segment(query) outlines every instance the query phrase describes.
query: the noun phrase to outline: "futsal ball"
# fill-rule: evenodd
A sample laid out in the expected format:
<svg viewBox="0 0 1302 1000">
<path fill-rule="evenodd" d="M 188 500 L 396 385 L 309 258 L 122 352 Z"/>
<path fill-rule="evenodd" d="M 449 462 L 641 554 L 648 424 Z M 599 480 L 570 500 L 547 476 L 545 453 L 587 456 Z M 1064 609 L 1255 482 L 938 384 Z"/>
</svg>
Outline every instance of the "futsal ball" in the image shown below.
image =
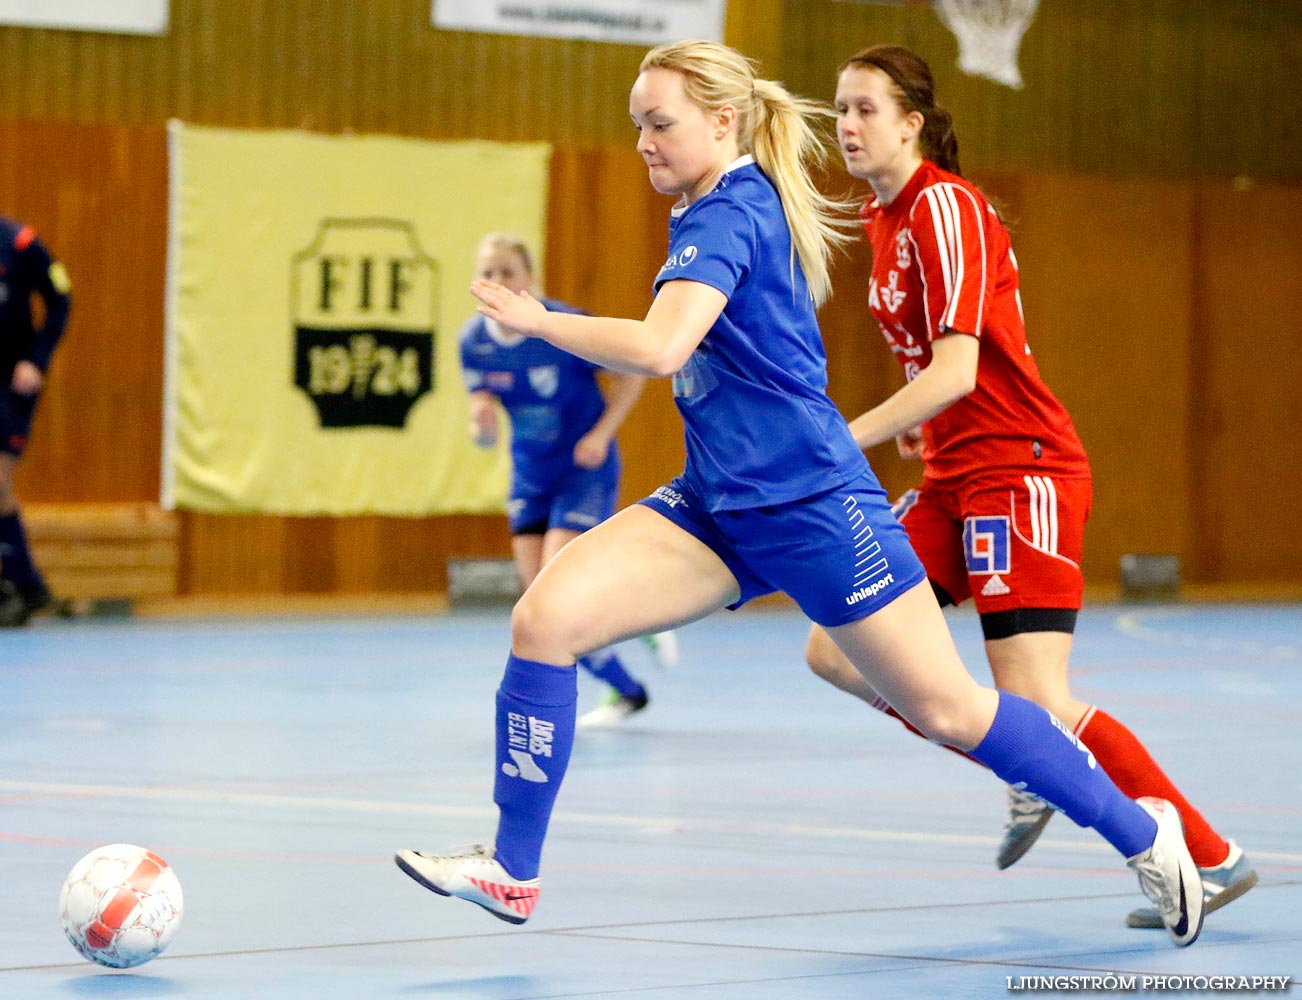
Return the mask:
<svg viewBox="0 0 1302 1000">
<path fill-rule="evenodd" d="M 130 968 L 143 964 L 163 952 L 179 926 L 183 910 L 183 891 L 173 870 L 161 857 L 142 847 L 115 843 L 90 852 L 73 866 L 60 892 L 59 907 L 63 928 L 71 944 L 87 959 L 110 968 Z"/>
</svg>

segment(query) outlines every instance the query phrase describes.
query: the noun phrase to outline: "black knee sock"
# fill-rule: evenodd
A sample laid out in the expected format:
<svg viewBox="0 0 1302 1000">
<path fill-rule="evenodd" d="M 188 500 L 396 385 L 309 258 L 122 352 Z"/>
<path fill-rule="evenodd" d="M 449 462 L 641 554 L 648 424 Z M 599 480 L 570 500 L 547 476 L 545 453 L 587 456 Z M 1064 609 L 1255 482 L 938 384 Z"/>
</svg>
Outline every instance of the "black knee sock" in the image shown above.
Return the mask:
<svg viewBox="0 0 1302 1000">
<path fill-rule="evenodd" d="M 0 577 L 11 582 L 16 586 L 24 588 L 42 585 L 44 581 L 32 560 L 21 518 L 17 512 L 11 514 L 0 516 Z"/>
</svg>

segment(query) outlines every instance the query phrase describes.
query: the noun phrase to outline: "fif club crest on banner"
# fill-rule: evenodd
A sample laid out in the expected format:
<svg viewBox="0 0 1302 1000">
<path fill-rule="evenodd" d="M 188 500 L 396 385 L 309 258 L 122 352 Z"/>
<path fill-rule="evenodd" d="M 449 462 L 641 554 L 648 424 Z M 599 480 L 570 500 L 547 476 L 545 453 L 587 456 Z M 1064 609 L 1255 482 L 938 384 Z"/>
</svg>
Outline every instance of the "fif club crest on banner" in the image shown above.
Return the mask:
<svg viewBox="0 0 1302 1000">
<path fill-rule="evenodd" d="M 415 402 L 434 387 L 434 345 L 437 332 L 438 263 L 421 250 L 412 222 L 386 219 L 323 219 L 311 244 L 293 258 L 292 307 L 295 330 L 295 383 L 312 401 L 322 428 L 381 427 L 402 428 Z"/>
</svg>

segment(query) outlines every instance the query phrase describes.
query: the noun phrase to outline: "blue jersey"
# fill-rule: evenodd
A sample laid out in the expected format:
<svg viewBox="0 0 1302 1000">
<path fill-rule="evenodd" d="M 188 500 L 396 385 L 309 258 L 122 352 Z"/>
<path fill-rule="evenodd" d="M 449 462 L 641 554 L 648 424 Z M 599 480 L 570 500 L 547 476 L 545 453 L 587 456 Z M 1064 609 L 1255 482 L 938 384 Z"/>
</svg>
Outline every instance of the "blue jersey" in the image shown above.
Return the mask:
<svg viewBox="0 0 1302 1000">
<path fill-rule="evenodd" d="M 535 337 L 505 343 L 492 335 L 486 318 L 479 314 L 468 322 L 461 333 L 460 350 L 464 380 L 468 391 L 488 391 L 500 401 L 510 418 L 512 435 L 513 496 L 544 493 L 560 488 L 567 475 L 574 470 L 573 447 L 600 419 L 606 404 L 595 375 L 598 366 Z M 549 311 L 583 314 L 582 310 L 546 298 L 542 302 Z M 613 442 L 602 470 L 619 463 L 617 448 Z"/>
<path fill-rule="evenodd" d="M 841 414 L 827 396 L 826 354 L 803 270 L 793 257 L 790 233 L 776 188 L 748 155 L 731 166 L 711 193 L 670 217 L 669 257 L 654 281 L 657 293 L 667 280 L 690 280 L 714 287 L 729 298 L 722 314 L 674 380 L 674 396 L 685 426 L 687 460 L 684 479 L 712 511 L 768 506 L 806 497 L 843 485 L 867 470 L 867 462 Z"/>
</svg>

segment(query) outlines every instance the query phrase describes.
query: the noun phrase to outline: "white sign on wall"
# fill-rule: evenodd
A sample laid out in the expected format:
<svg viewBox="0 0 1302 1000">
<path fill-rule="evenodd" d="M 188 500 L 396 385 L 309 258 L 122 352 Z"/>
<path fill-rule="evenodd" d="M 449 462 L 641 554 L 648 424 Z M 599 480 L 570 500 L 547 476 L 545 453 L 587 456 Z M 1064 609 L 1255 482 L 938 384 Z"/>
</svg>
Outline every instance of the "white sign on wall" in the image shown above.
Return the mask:
<svg viewBox="0 0 1302 1000">
<path fill-rule="evenodd" d="M 431 22 L 435 27 L 454 30 L 583 39 L 649 45 L 691 38 L 723 41 L 726 0 L 555 0 L 432 0 Z"/>
<path fill-rule="evenodd" d="M 0 0 L 0 24 L 122 33 L 162 35 L 168 32 L 169 0 L 41 0 Z"/>
</svg>

